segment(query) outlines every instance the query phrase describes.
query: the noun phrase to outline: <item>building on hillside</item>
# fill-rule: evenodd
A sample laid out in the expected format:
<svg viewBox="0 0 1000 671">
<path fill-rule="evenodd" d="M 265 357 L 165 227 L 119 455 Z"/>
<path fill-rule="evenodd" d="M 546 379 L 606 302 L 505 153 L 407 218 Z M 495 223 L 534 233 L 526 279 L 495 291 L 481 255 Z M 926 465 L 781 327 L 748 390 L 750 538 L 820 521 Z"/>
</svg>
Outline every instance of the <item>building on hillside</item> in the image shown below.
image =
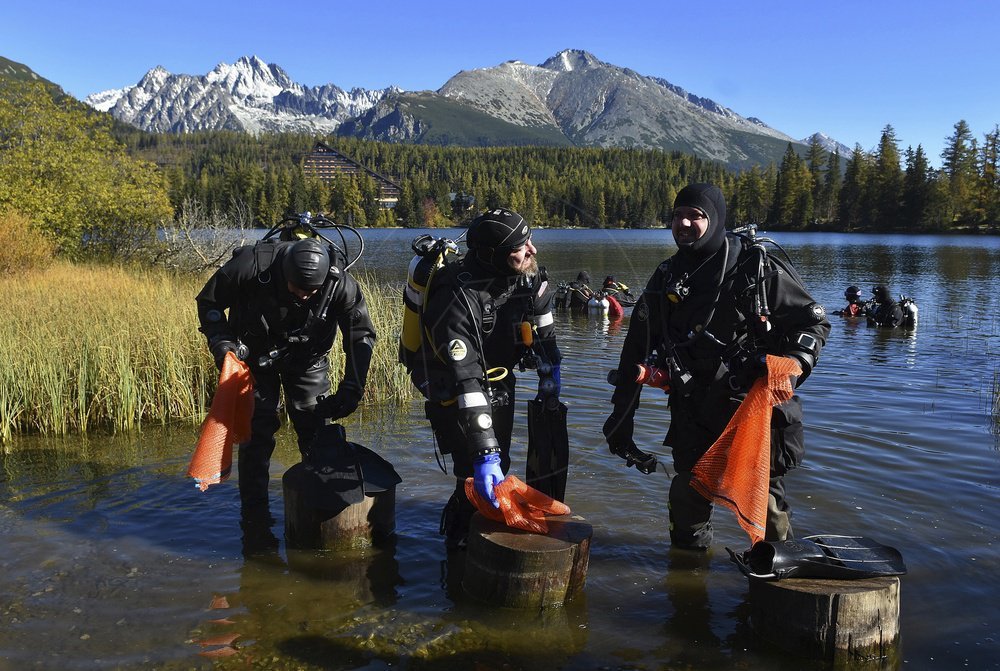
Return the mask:
<svg viewBox="0 0 1000 671">
<path fill-rule="evenodd" d="M 316 142 L 312 152 L 305 157 L 303 165 L 303 171 L 305 175 L 315 177 L 327 183 L 332 182 L 341 177 L 365 174 L 374 179 L 379 188 L 379 202 L 382 208 L 394 208 L 398 202 L 401 191 L 401 186 L 389 178 L 362 165 L 345 155 L 321 142 Z"/>
</svg>

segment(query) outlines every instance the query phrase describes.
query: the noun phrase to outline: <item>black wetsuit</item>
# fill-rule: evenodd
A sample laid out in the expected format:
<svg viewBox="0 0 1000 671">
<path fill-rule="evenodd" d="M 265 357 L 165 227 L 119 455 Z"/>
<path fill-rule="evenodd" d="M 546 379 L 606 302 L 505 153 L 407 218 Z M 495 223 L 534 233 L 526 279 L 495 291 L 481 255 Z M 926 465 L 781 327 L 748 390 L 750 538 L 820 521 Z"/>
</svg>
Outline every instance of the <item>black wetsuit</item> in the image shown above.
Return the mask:
<svg viewBox="0 0 1000 671">
<path fill-rule="evenodd" d="M 286 408 L 297 435 L 300 450 L 305 451 L 322 421 L 313 413 L 317 396 L 330 392 L 328 354 L 334 342 L 338 327 L 342 333 L 346 363 L 343 383 L 364 390 L 376 335 L 360 288 L 349 273 L 336 266 L 330 272 L 334 282 L 332 296 L 325 319 L 308 316 L 316 311 L 324 293 L 321 289 L 303 305 L 289 292 L 281 268 L 283 255 L 294 242 L 264 242 L 236 249 L 233 257 L 210 278 L 196 298 L 201 331 L 207 336 L 210 346 L 220 340 L 241 341 L 250 351 L 246 358 L 254 378 L 254 409 L 250 439 L 239 446 L 238 462 L 240 495 L 244 505 L 266 504 L 269 478 L 269 462 L 275 446 L 274 435 L 280 425 L 278 412 L 280 389 L 284 388 Z"/>
<path fill-rule="evenodd" d="M 411 373 L 414 383 L 428 399 L 428 415 L 442 451 L 453 455 L 455 477 L 464 478 L 472 475 L 471 461 L 479 444 L 494 437 L 502 449 L 502 467 L 506 473 L 510 463 L 509 450 L 514 403 L 515 369 L 527 351 L 521 337 L 521 323 L 527 320 L 534 325 L 533 350 L 541 362 L 557 366 L 562 358 L 556 343 L 551 304 L 553 297 L 546 280 L 538 278 L 497 276 L 470 257 L 443 270 L 433 279 L 423 316 L 423 325 L 430 337 L 424 341 L 422 361 Z M 485 429 L 470 425 L 470 420 L 484 413 L 492 417 L 493 428 Z M 486 371 L 497 368 L 506 369 L 506 376 L 491 383 L 486 382 Z"/>
<path fill-rule="evenodd" d="M 579 281 L 573 281 L 569 283 L 569 308 L 575 312 L 586 312 L 588 308 L 589 299 L 593 296 L 593 292 L 586 283 Z"/>
<path fill-rule="evenodd" d="M 726 366 L 738 348 L 734 343 L 745 337 L 754 339 L 762 353 L 797 357 L 804 368 L 799 384 L 807 377 L 831 329 L 824 310 L 810 296 L 793 268 L 776 255 L 768 255 L 772 268 L 765 281 L 770 330 L 753 329 L 755 287 L 760 253 L 745 247 L 740 238 L 729 234 L 724 244 L 708 258 L 691 259 L 678 254 L 658 266 L 633 311 L 619 366 L 618 384 L 613 395 L 614 413 L 605 429 L 610 443 L 632 440 L 633 417 L 642 386 L 634 382 L 637 363 L 646 363 L 652 351 L 657 353 L 656 365 L 670 368 L 670 358 L 677 364 L 672 375 L 669 402 L 671 420 L 664 444 L 671 448 L 676 474 L 670 488 L 671 541 L 678 547 L 707 548 L 712 539 L 711 504 L 689 486 L 691 471 L 697 461 L 718 437 L 744 398 L 752 378 L 742 378 L 734 360 L 732 372 Z M 784 499 L 782 475 L 799 464 L 804 453 L 801 400 L 796 396 L 775 408 L 772 421 L 771 494 L 768 515 L 768 536 L 788 534 L 788 506 Z M 680 302 L 671 302 L 665 295 L 687 274 L 679 289 L 688 292 Z"/>
<path fill-rule="evenodd" d="M 872 326 L 892 328 L 900 326 L 904 321 L 904 313 L 902 307 L 895 301 L 890 298 L 886 301 L 874 304 L 868 313 L 867 322 L 868 326 Z"/>
<path fill-rule="evenodd" d="M 499 448 L 503 473 L 510 469 L 510 447 L 514 413 L 515 379 L 514 370 L 528 351 L 522 339 L 521 324 L 526 320 L 534 325 L 532 352 L 540 365 L 557 366 L 562 358 L 556 343 L 552 306 L 553 293 L 544 277 L 501 276 L 469 256 L 438 273 L 428 290 L 422 321 L 425 332 L 420 361 L 410 372 L 413 383 L 427 399 L 425 410 L 440 452 L 452 455 L 456 487 L 443 513 L 442 531 L 448 538 L 449 547 L 459 547 L 464 540 L 473 509 L 464 492 L 464 480 L 473 475 L 473 461 L 478 454 Z"/>
</svg>

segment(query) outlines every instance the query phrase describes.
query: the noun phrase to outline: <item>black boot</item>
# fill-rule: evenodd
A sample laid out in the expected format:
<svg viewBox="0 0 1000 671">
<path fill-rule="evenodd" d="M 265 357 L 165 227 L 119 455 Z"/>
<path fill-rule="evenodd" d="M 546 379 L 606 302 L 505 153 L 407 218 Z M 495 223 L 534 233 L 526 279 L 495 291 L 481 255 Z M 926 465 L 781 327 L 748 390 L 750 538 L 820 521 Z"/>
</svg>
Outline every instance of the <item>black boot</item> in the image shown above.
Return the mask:
<svg viewBox="0 0 1000 671">
<path fill-rule="evenodd" d="M 464 489 L 460 493 L 457 489 L 449 499 L 442 511 L 439 533 L 445 537 L 446 548 L 449 552 L 465 550 L 470 522 L 475 509 L 465 496 Z"/>
</svg>

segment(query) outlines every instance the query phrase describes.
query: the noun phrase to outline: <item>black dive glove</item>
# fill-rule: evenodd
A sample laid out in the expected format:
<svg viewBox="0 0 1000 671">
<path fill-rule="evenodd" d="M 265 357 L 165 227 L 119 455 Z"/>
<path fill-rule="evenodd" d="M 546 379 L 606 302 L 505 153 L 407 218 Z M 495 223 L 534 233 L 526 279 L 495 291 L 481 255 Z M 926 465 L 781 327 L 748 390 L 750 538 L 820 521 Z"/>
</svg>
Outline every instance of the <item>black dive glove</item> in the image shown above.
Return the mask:
<svg viewBox="0 0 1000 671">
<path fill-rule="evenodd" d="M 729 372 L 728 379 L 729 387 L 734 391 L 747 391 L 758 378 L 767 374 L 766 358 L 764 354 L 746 354 L 737 356 L 726 363 Z"/>
<path fill-rule="evenodd" d="M 632 413 L 616 409 L 605 422 L 603 429 L 611 453 L 626 460 L 626 466 L 635 466 L 637 470 L 645 474 L 653 473 L 656 469 L 657 460 L 655 456 L 643 452 L 637 448 L 633 440 L 634 422 L 634 417 Z"/>
<path fill-rule="evenodd" d="M 336 420 L 348 416 L 356 410 L 362 398 L 363 390 L 354 383 L 345 381 L 339 387 L 336 393 L 331 396 L 323 396 L 317 397 L 317 404 L 314 412 L 318 417 Z"/>
<path fill-rule="evenodd" d="M 241 343 L 230 340 L 222 339 L 210 345 L 210 351 L 215 363 L 216 367 L 221 371 L 226 354 L 231 351 L 235 353 L 238 359 L 245 360 L 249 353 L 247 346 Z"/>
</svg>

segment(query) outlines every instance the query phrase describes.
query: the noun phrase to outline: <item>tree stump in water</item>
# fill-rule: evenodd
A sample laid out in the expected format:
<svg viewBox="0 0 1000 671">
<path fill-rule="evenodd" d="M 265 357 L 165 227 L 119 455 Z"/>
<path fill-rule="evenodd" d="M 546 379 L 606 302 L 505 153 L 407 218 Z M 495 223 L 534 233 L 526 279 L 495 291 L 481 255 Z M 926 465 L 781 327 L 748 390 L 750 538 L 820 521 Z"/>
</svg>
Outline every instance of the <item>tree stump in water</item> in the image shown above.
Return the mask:
<svg viewBox="0 0 1000 671">
<path fill-rule="evenodd" d="M 395 503 L 395 489 L 390 489 L 371 495 L 364 495 L 358 482 L 360 500 L 351 504 L 343 503 L 334 507 L 327 507 L 321 504 L 314 492 L 314 476 L 300 463 L 288 468 L 282 479 L 285 516 L 285 537 L 289 546 L 299 548 L 328 549 L 339 549 L 367 547 L 393 533 L 395 529 L 394 511 Z"/>
<path fill-rule="evenodd" d="M 749 594 L 752 625 L 755 633 L 768 642 L 785 650 L 838 663 L 884 660 L 893 660 L 896 656 L 899 637 L 900 580 L 895 576 L 850 580 L 792 578 L 778 581 L 751 579 Z"/>
<path fill-rule="evenodd" d="M 561 605 L 583 589 L 587 574 L 592 527 L 582 517 L 571 515 L 547 518 L 550 533 L 543 535 L 513 529 L 475 513 L 471 522 L 462 584 L 466 592 L 478 599 L 496 606 L 519 608 L 540 608 Z"/>
</svg>

